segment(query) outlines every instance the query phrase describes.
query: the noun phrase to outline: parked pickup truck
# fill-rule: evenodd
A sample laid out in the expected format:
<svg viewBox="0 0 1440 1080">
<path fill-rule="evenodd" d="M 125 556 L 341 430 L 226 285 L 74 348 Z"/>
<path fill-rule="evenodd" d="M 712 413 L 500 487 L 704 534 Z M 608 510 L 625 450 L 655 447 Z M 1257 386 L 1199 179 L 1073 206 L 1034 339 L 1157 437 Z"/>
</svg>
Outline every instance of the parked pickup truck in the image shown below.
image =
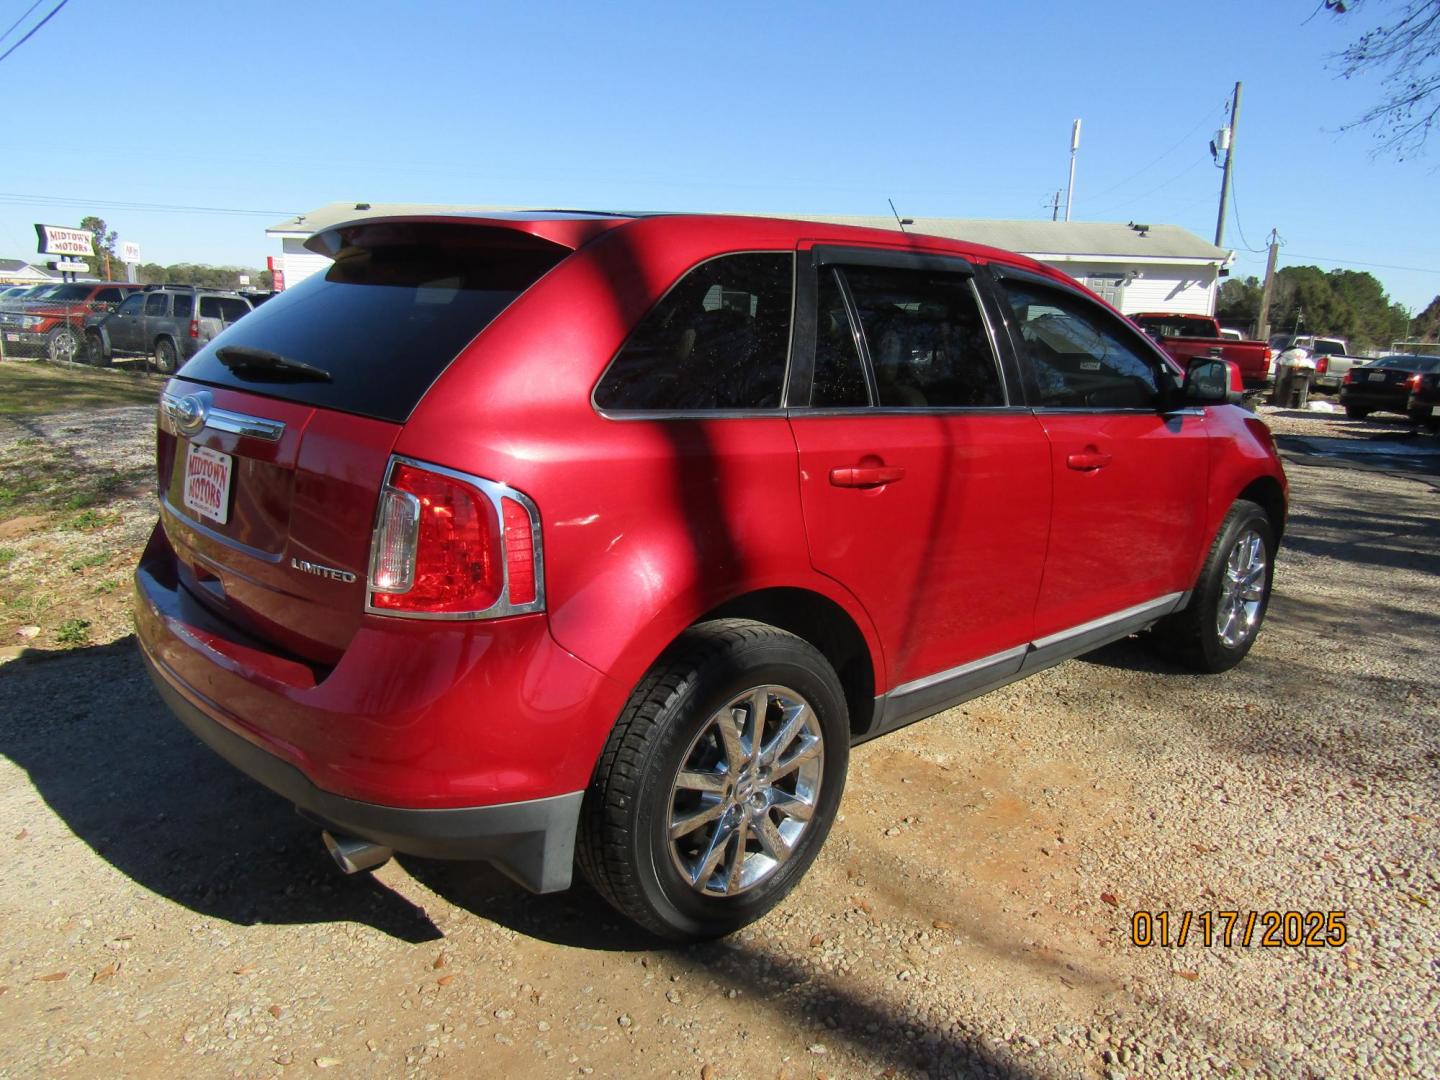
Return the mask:
<svg viewBox="0 0 1440 1080">
<path fill-rule="evenodd" d="M 1306 335 L 1287 336 L 1281 341 L 1277 353 L 1302 348 L 1315 362 L 1315 385 L 1330 390 L 1339 389 L 1347 372 L 1354 366 L 1368 364 L 1369 358 L 1349 355 L 1347 343 L 1344 339 Z"/>
<path fill-rule="evenodd" d="M 1157 342 L 1184 369 L 1195 358 L 1221 358 L 1239 365 L 1244 386 L 1248 389 L 1263 389 L 1269 377 L 1272 354 L 1269 344 L 1258 341 L 1236 340 L 1223 336 L 1218 322 L 1214 317 L 1177 313 L 1138 313 L 1128 317 Z"/>
</svg>

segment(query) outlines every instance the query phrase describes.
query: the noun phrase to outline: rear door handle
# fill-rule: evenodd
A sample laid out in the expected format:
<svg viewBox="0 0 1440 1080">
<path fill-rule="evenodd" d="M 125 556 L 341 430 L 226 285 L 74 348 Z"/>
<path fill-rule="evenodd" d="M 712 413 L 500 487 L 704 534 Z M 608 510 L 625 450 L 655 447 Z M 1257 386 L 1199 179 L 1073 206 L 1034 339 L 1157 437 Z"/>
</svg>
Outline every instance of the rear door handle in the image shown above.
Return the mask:
<svg viewBox="0 0 1440 1080">
<path fill-rule="evenodd" d="M 831 484 L 838 487 L 861 488 L 879 487 L 903 479 L 905 475 L 905 468 L 898 466 L 881 466 L 854 466 L 833 468 L 829 474 Z"/>
<path fill-rule="evenodd" d="M 1088 450 L 1083 452 L 1073 453 L 1067 457 L 1067 465 L 1070 469 L 1080 471 L 1095 471 L 1109 465 L 1112 460 L 1112 455 L 1092 450 Z"/>
</svg>

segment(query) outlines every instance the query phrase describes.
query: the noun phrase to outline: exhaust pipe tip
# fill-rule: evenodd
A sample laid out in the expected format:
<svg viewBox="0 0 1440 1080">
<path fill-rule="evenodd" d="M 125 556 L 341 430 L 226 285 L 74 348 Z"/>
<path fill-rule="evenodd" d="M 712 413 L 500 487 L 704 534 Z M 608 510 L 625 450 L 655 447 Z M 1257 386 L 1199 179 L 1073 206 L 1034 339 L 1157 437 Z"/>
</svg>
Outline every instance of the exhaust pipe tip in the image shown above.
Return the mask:
<svg viewBox="0 0 1440 1080">
<path fill-rule="evenodd" d="M 391 848 L 362 839 L 342 834 L 336 835 L 324 829 L 322 838 L 327 850 L 339 868 L 348 875 L 375 869 L 388 861 L 394 855 Z"/>
</svg>

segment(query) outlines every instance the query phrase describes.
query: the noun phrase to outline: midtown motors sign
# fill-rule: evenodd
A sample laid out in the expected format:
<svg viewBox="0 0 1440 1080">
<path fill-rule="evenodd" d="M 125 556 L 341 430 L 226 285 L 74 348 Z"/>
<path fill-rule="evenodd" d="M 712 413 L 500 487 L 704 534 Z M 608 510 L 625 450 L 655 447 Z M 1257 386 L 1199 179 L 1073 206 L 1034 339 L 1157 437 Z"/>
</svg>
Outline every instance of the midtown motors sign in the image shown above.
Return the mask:
<svg viewBox="0 0 1440 1080">
<path fill-rule="evenodd" d="M 34 224 L 39 240 L 38 253 L 62 256 L 94 257 L 93 234 L 87 230 L 38 224 Z"/>
</svg>

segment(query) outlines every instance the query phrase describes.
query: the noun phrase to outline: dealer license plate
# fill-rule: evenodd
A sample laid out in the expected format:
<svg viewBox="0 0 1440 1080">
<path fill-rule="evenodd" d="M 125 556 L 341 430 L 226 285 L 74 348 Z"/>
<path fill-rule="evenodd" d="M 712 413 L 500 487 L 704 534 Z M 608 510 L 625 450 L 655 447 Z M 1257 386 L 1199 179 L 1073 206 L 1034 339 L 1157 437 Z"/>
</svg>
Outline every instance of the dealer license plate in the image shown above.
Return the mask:
<svg viewBox="0 0 1440 1080">
<path fill-rule="evenodd" d="M 187 442 L 184 477 L 183 502 L 186 507 L 200 515 L 222 524 L 227 523 L 233 459 L 230 455 Z"/>
<path fill-rule="evenodd" d="M 1371 372 L 1368 377 L 1369 381 L 1374 382 L 1381 382 L 1385 381 L 1386 375 L 1382 372 Z"/>
<path fill-rule="evenodd" d="M 5 339 L 9 341 L 16 342 L 20 341 L 20 334 L 12 332 L 7 332 L 5 335 Z"/>
</svg>

